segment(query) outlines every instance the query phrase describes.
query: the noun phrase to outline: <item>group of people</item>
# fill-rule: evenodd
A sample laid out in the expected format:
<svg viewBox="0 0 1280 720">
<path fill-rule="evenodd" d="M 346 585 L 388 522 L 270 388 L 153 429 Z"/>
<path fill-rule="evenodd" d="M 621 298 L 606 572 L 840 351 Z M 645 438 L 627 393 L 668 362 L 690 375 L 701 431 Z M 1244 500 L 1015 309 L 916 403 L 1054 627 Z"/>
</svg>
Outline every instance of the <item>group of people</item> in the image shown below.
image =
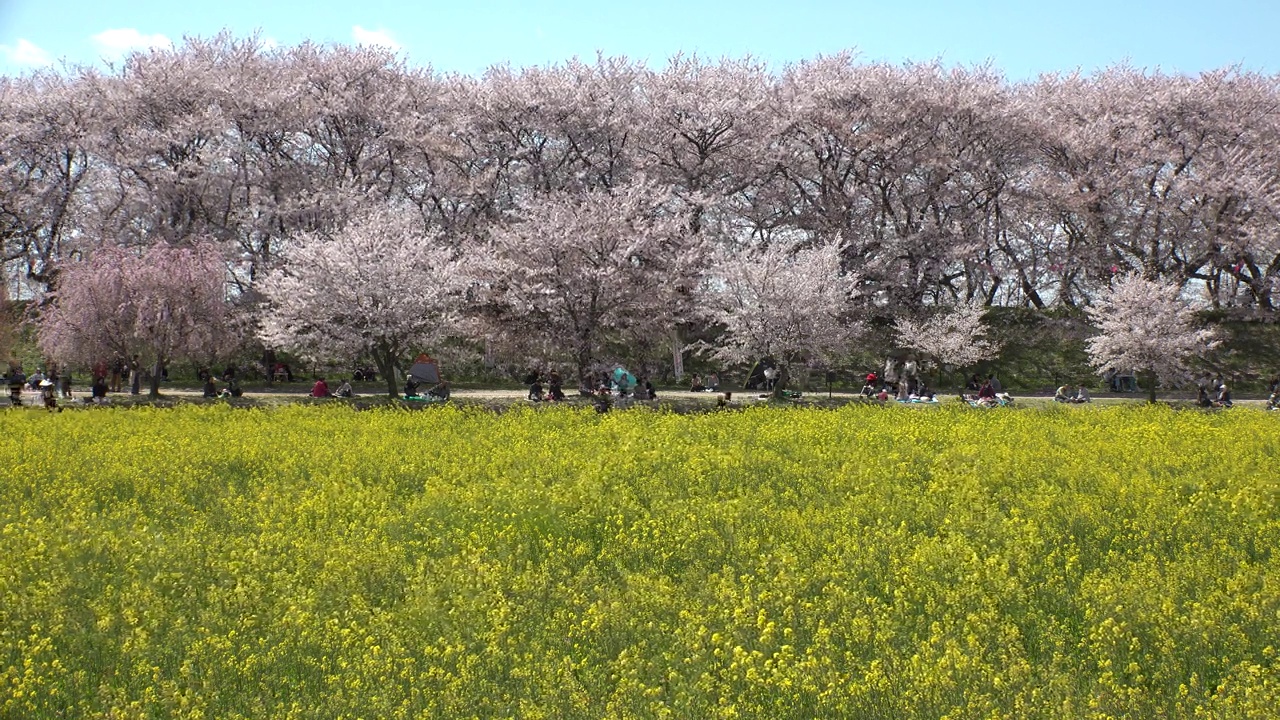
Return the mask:
<svg viewBox="0 0 1280 720">
<path fill-rule="evenodd" d="M 563 379 L 558 371 L 553 370 L 544 377 L 538 370 L 532 370 L 525 378 L 525 382 L 528 386 L 528 392 L 527 399 L 534 402 L 563 402 L 566 398 L 563 389 Z M 544 390 L 544 379 L 546 386 Z"/>
<path fill-rule="evenodd" d="M 1091 398 L 1087 389 L 1084 385 L 1080 385 L 1075 393 L 1071 392 L 1072 385 L 1065 384 L 1057 388 L 1053 399 L 1055 402 L 1062 403 L 1080 404 L 1091 402 Z"/>
<path fill-rule="evenodd" d="M 201 368 L 197 373 L 197 377 L 203 381 L 203 398 L 237 398 L 242 396 L 243 392 L 240 386 L 238 369 L 233 365 L 228 365 L 221 376 L 224 386 L 221 390 L 217 386 L 217 380 L 213 372 L 208 368 Z"/>
<path fill-rule="evenodd" d="M 1102 377 L 1109 390 L 1114 393 L 1123 392 L 1138 392 L 1137 380 L 1135 371 L 1131 370 L 1119 371 L 1114 368 L 1109 367 L 1104 372 Z"/>
<path fill-rule="evenodd" d="M 579 382 L 578 391 L 579 396 L 592 398 L 599 407 L 599 398 L 604 397 L 632 398 L 638 400 L 657 400 L 656 389 L 650 380 L 634 379 L 630 374 L 623 372 L 615 374 L 605 372 L 594 378 L 584 378 Z M 544 373 L 538 370 L 531 370 L 524 378 L 524 382 L 528 387 L 527 399 L 532 402 L 561 402 L 566 400 L 562 377 L 558 371 L 554 370 Z"/>
<path fill-rule="evenodd" d="M 1198 387 L 1196 404 L 1200 407 L 1210 407 L 1229 408 L 1233 406 L 1232 394 L 1227 384 L 1224 382 L 1216 385 L 1215 391 L 1212 395 L 1204 383 L 1201 383 Z M 1271 397 L 1275 399 L 1276 395 L 1274 390 Z M 1268 407 L 1270 410 L 1270 399 Z"/>
<path fill-rule="evenodd" d="M 693 374 L 690 379 L 690 392 L 719 392 L 719 378 L 717 373 L 712 372 L 704 378 L 698 374 Z"/>
<path fill-rule="evenodd" d="M 411 375 L 406 381 L 404 391 L 405 399 L 421 399 L 431 401 L 441 401 L 448 400 L 451 394 L 451 387 L 448 382 L 441 378 L 424 392 L 421 392 L 421 383 Z M 352 397 L 349 384 L 344 378 L 343 383 L 338 392 L 338 397 Z M 341 394 L 345 388 L 346 395 Z"/>
<path fill-rule="evenodd" d="M 0 384 L 8 385 L 10 401 L 13 406 L 21 406 L 24 387 L 39 393 L 42 405 L 51 410 L 58 410 L 58 398 L 72 400 L 72 387 L 73 379 L 70 371 L 60 368 L 57 363 L 50 363 L 47 370 L 39 369 L 30 376 L 26 375 L 21 363 L 16 360 L 10 360 L 7 373 L 0 380 Z M 104 376 L 95 379 L 93 400 L 105 399 L 108 385 Z"/>
<path fill-rule="evenodd" d="M 26 376 L 20 363 L 11 360 L 3 381 L 9 386 L 11 404 L 16 407 L 22 405 L 21 397 L 24 385 L 28 385 L 32 389 L 40 392 L 43 405 L 50 410 L 60 410 L 57 405 L 56 382 L 57 378 L 56 369 L 50 368 L 54 374 L 52 379 L 38 371 L 30 377 Z"/>
<path fill-rule="evenodd" d="M 893 358 L 887 359 L 883 375 L 878 375 L 874 370 L 867 373 L 864 378 L 864 385 L 861 390 L 862 395 L 882 401 L 895 400 L 902 402 L 936 402 L 936 395 L 919 373 L 918 362 L 912 357 L 908 357 L 899 369 L 897 361 Z"/>
<path fill-rule="evenodd" d="M 989 376 L 986 380 L 982 381 L 975 395 L 961 394 L 959 398 L 974 407 L 997 407 L 1011 405 L 1015 399 L 1007 392 L 1003 392 L 994 376 Z"/>
<path fill-rule="evenodd" d="M 139 354 L 135 353 L 129 360 L 122 356 L 117 356 L 108 363 L 101 359 L 92 366 L 91 394 L 94 399 L 105 399 L 107 392 L 118 393 L 123 392 L 123 385 L 127 380 L 130 384 L 130 394 L 136 395 L 141 393 L 142 366 Z"/>
</svg>

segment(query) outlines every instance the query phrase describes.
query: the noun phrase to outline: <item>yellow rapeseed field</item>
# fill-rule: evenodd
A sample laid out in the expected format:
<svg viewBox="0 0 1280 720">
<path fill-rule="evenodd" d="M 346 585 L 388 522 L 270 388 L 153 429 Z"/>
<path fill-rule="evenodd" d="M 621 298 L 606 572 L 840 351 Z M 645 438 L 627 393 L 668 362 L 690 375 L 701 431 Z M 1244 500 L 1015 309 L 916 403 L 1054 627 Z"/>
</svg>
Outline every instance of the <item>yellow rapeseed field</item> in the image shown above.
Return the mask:
<svg viewBox="0 0 1280 720">
<path fill-rule="evenodd" d="M 0 718 L 948 718 L 1275 718 L 1280 712 L 1280 480 L 1280 417 L 1247 410 L 1211 413 L 1128 407 L 992 411 L 852 407 L 838 411 L 758 409 L 696 415 L 518 409 L 499 414 L 446 407 L 415 412 L 296 406 L 272 410 L 201 407 L 0 414 Z"/>
</svg>

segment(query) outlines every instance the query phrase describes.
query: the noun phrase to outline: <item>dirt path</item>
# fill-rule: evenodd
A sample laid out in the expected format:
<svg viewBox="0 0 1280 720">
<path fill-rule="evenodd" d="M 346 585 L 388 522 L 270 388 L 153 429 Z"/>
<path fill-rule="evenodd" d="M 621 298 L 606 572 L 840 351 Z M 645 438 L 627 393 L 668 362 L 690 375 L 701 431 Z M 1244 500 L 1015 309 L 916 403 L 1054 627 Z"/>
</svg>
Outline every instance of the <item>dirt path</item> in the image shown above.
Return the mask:
<svg viewBox="0 0 1280 720">
<path fill-rule="evenodd" d="M 514 404 L 527 402 L 527 391 L 523 389 L 495 388 L 466 388 L 452 390 L 452 398 L 465 402 Z M 269 406 L 309 400 L 308 390 L 300 386 L 265 388 L 258 386 L 246 390 L 243 397 L 252 403 Z M 660 390 L 658 394 L 659 402 L 672 401 L 681 406 L 714 405 L 721 394 L 705 392 L 697 393 L 681 390 Z M 840 404 L 861 398 L 859 393 L 847 392 L 817 392 L 805 393 L 803 400 L 827 403 Z M 203 400 L 202 390 L 197 388 L 165 387 L 162 391 L 162 400 L 198 401 Z M 1131 404 L 1145 402 L 1145 395 L 1103 396 L 1094 398 L 1093 405 Z M 135 396 L 125 393 L 108 393 L 108 404 L 117 405 L 145 404 L 151 402 L 146 394 Z M 738 406 L 751 405 L 764 399 L 756 392 L 732 391 L 732 402 Z M 1015 396 L 1017 406 L 1035 406 L 1053 403 L 1051 396 Z M 363 387 L 358 389 L 355 399 L 369 401 L 384 400 L 386 396 L 372 387 Z M 88 397 L 87 391 L 76 391 L 71 402 L 59 397 L 59 405 L 69 407 L 82 406 Z M 39 406 L 41 402 L 38 391 L 23 391 L 22 400 L 23 406 Z M 1235 401 L 1238 406 L 1263 408 L 1266 400 L 1250 398 Z M 1185 403 L 1190 399 L 1176 396 L 1160 397 L 1159 401 Z M 576 402 L 584 401 L 575 393 L 569 395 L 569 400 Z M 943 403 L 953 400 L 955 395 L 939 396 Z M 7 404 L 7 398 L 0 398 L 0 408 Z"/>
</svg>

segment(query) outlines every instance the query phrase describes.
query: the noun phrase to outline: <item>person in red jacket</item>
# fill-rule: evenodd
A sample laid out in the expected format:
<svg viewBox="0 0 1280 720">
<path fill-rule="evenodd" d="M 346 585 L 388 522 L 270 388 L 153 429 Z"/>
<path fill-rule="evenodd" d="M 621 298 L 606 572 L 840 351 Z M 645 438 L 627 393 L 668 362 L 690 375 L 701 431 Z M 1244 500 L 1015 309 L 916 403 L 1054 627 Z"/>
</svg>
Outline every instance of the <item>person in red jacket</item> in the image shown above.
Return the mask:
<svg viewBox="0 0 1280 720">
<path fill-rule="evenodd" d="M 314 398 L 326 398 L 331 396 L 326 381 L 324 377 L 320 377 L 314 385 L 311 391 L 310 396 Z"/>
</svg>

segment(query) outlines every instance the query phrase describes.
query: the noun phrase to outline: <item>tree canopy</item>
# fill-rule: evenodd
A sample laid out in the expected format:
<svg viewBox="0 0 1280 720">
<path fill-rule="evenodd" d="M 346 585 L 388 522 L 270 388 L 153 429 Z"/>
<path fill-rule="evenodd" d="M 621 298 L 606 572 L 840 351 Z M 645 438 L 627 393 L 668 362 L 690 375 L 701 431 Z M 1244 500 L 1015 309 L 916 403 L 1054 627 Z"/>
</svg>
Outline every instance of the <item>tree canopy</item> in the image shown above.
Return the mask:
<svg viewBox="0 0 1280 720">
<path fill-rule="evenodd" d="M 850 52 L 819 57 L 772 70 L 755 60 L 679 56 L 658 67 L 606 56 L 534 68 L 494 67 L 477 78 L 410 67 L 385 50 L 312 44 L 269 48 L 256 38 L 220 36 L 132 56 L 108 71 L 77 67 L 0 80 L 0 251 L 31 297 L 60 290 L 60 274 L 105 246 L 146 249 L 207 238 L 225 264 L 226 298 L 239 312 L 261 312 L 266 278 L 300 277 L 318 243 L 333 242 L 389 208 L 417 217 L 413 234 L 453 262 L 471 288 L 456 331 L 472 341 L 504 339 L 516 355 L 539 343 L 557 346 L 582 368 L 616 344 L 669 336 L 661 326 L 700 317 L 690 300 L 716 256 L 716 266 L 801 262 L 810 248 L 839 247 L 840 277 L 857 277 L 846 314 L 885 323 L 914 322 L 952 307 L 1085 308 L 1099 301 L 1115 275 L 1135 272 L 1194 294 L 1223 316 L 1272 318 L 1280 267 L 1280 77 L 1227 69 L 1186 78 L 1124 67 L 1012 83 L 990 68 L 858 62 Z M 364 270 L 353 266 L 327 276 L 336 297 Z M 428 297 L 439 272 L 413 271 Z M 388 244 L 415 268 L 416 248 Z"/>
</svg>

